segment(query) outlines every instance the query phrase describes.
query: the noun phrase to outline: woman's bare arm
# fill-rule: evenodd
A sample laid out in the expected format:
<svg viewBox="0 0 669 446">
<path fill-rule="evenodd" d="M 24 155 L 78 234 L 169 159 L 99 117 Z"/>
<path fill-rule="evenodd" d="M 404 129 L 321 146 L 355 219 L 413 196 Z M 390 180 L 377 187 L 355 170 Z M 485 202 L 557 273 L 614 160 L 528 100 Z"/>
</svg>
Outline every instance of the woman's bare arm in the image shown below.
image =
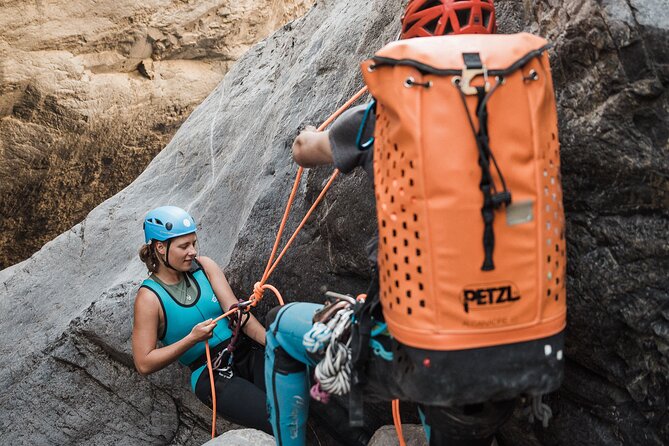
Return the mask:
<svg viewBox="0 0 669 446">
<path fill-rule="evenodd" d="M 162 310 L 157 297 L 148 289 L 140 288 L 135 301 L 134 310 L 134 320 L 132 336 L 132 347 L 134 364 L 140 374 L 146 375 L 159 371 L 175 361 L 190 348 L 194 346 L 197 342 L 204 341 L 212 336 L 212 332 L 216 324 L 210 320 L 197 324 L 187 336 L 171 345 L 158 348 L 157 346 L 161 315 Z"/>
</svg>

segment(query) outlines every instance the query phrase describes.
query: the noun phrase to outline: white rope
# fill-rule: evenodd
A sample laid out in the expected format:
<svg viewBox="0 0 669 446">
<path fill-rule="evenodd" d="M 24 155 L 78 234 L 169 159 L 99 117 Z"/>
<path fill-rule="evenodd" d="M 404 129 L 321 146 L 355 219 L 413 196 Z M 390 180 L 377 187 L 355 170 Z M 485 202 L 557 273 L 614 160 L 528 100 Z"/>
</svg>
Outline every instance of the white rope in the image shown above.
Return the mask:
<svg viewBox="0 0 669 446">
<path fill-rule="evenodd" d="M 352 322 L 353 310 L 349 307 L 338 311 L 326 325 L 327 330 L 321 331 L 322 327 L 318 328 L 320 342 L 322 346 L 326 341 L 325 355 L 323 359 L 317 364 L 314 373 L 317 380 L 320 384 L 320 388 L 324 391 L 332 394 L 343 395 L 350 391 L 351 357 L 350 349 L 348 346 L 350 338 L 344 344 L 340 338 L 350 327 Z M 325 336 L 329 330 L 329 340 Z M 315 334 L 309 338 L 316 338 L 316 332 Z"/>
<path fill-rule="evenodd" d="M 345 344 L 337 342 L 332 342 L 326 350 L 325 358 L 317 364 L 314 373 L 316 378 L 320 384 L 322 390 L 329 393 L 339 395 L 347 394 L 350 390 L 350 351 Z"/>
<path fill-rule="evenodd" d="M 548 405 L 542 401 L 543 395 L 535 395 L 537 396 L 532 396 L 529 405 L 529 407 L 525 409 L 525 414 L 529 415 L 529 422 L 533 423 L 535 419 L 542 422 L 543 427 L 547 429 L 549 422 L 553 415 L 552 411 Z"/>
<path fill-rule="evenodd" d="M 332 331 L 331 329 L 321 322 L 316 322 L 308 332 L 303 337 L 303 345 L 309 353 L 323 354 L 325 344 L 330 338 Z"/>
<path fill-rule="evenodd" d="M 338 338 L 342 333 L 350 324 L 353 311 L 349 308 L 341 308 L 325 325 L 321 322 L 316 322 L 308 332 L 303 335 L 303 344 L 308 352 L 313 353 L 323 354 L 326 345 L 332 337 Z M 341 327 L 337 333 L 334 333 L 335 328 L 349 321 L 347 325 Z"/>
</svg>

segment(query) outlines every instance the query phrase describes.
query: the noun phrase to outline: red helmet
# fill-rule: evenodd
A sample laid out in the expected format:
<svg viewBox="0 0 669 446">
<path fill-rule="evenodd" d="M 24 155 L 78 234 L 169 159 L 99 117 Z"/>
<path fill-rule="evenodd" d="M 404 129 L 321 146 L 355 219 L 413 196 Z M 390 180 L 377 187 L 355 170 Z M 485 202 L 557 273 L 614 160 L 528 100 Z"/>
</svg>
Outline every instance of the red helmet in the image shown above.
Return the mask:
<svg viewBox="0 0 669 446">
<path fill-rule="evenodd" d="M 402 20 L 402 27 L 401 38 L 406 39 L 416 37 L 425 37 L 452 34 L 491 34 L 496 32 L 495 8 L 492 0 L 410 0 Z"/>
</svg>

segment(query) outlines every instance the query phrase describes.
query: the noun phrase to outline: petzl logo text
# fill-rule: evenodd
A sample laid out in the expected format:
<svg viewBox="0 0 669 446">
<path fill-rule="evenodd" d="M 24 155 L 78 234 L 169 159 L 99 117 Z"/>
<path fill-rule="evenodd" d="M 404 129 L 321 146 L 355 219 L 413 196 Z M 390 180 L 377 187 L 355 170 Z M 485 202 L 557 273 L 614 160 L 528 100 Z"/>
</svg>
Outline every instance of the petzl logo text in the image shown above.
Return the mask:
<svg viewBox="0 0 669 446">
<path fill-rule="evenodd" d="M 509 283 L 497 285 L 489 286 L 474 286 L 463 289 L 462 301 L 465 313 L 475 310 L 488 309 L 493 309 L 506 304 L 510 304 L 521 299 L 516 287 Z"/>
</svg>

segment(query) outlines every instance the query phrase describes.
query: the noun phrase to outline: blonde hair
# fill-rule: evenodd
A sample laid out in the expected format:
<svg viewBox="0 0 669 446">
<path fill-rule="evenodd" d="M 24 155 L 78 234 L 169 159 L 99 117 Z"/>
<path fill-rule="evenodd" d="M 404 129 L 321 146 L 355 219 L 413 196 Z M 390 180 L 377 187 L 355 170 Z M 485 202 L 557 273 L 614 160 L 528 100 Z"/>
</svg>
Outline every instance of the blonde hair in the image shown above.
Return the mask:
<svg viewBox="0 0 669 446">
<path fill-rule="evenodd" d="M 158 258 L 153 241 L 151 243 L 142 245 L 139 251 L 139 255 L 140 259 L 146 266 L 150 274 L 158 272 L 159 262 Z"/>
</svg>

